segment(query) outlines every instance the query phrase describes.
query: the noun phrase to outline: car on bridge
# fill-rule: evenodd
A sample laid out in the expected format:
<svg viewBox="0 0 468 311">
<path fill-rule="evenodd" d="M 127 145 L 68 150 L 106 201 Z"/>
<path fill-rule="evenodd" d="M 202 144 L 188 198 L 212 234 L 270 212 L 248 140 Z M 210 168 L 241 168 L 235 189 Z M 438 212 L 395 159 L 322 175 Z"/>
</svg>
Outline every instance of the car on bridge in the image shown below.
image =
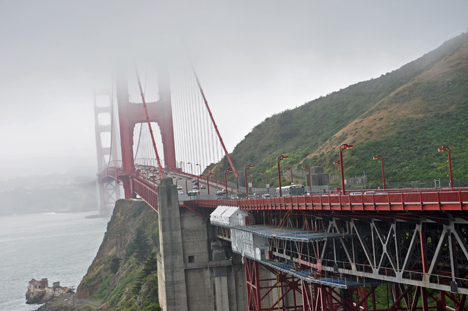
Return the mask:
<svg viewBox="0 0 468 311">
<path fill-rule="evenodd" d="M 177 190 L 182 190 L 182 186 L 177 186 Z"/>
<path fill-rule="evenodd" d="M 264 194 L 263 193 L 262 198 L 269 198 L 271 195 L 268 193 Z"/>
<path fill-rule="evenodd" d="M 190 191 L 186 194 L 189 196 L 197 196 L 201 193 L 200 192 L 199 190 L 194 190 Z"/>
<path fill-rule="evenodd" d="M 239 199 L 239 196 L 236 194 L 232 194 L 230 198 L 231 199 Z"/>
<path fill-rule="evenodd" d="M 202 184 L 200 187 L 200 189 L 206 189 L 206 185 Z"/>
<path fill-rule="evenodd" d="M 198 190 L 199 189 L 197 185 L 193 185 L 193 190 Z"/>
</svg>

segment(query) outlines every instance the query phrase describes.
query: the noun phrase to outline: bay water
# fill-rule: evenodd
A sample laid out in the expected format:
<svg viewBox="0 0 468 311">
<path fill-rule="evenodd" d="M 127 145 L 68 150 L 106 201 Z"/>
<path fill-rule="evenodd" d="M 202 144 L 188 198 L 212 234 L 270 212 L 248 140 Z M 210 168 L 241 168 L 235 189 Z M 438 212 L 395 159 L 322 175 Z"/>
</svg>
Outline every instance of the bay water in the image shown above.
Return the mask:
<svg viewBox="0 0 468 311">
<path fill-rule="evenodd" d="M 94 259 L 104 236 L 109 218 L 97 218 L 85 219 L 87 215 L 97 214 L 97 211 L 85 213 L 50 213 L 4 216 L 0 217 L 0 311 L 25 311 L 36 310 L 41 305 L 27 305 L 24 300 L 29 280 L 34 279 L 48 278 L 49 286 L 58 281 L 63 286 L 76 288 Z"/>
</svg>

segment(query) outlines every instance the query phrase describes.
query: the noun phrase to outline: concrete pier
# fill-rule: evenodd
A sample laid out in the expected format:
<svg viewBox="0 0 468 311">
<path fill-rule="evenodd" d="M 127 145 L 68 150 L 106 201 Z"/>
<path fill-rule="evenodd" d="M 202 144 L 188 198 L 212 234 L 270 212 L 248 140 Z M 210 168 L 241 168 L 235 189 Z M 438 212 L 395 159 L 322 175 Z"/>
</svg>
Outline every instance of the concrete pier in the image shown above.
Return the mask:
<svg viewBox="0 0 468 311">
<path fill-rule="evenodd" d="M 230 245 L 217 239 L 212 226 L 209 223 L 209 217 L 203 218 L 188 210 L 179 208 L 178 196 L 176 186 L 172 184 L 172 178 L 164 178 L 158 190 L 159 229 L 160 239 L 160 253 L 158 257 L 158 291 L 161 308 L 165 311 L 204 311 L 208 310 L 227 311 L 242 311 L 247 310 L 245 273 L 240 256 L 230 252 Z"/>
</svg>

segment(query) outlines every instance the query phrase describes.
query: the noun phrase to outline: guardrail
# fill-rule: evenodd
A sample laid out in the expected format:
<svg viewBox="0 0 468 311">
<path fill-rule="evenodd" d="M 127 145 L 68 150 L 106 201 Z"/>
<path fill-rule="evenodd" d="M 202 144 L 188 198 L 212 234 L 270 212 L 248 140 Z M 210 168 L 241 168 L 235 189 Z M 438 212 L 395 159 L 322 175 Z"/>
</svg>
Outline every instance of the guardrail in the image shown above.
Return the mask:
<svg viewBox="0 0 468 311">
<path fill-rule="evenodd" d="M 436 192 L 410 192 L 354 195 L 340 195 L 336 194 L 304 196 L 282 197 L 263 198 L 243 200 L 228 200 L 224 199 L 208 200 L 200 198 L 196 202 L 203 207 L 212 208 L 219 205 L 238 206 L 242 209 L 251 210 L 299 210 L 344 211 L 352 211 L 356 212 L 365 211 L 372 211 L 376 212 L 387 211 L 397 211 L 401 212 L 418 211 L 464 211 L 468 210 L 468 191 L 440 191 Z"/>
</svg>

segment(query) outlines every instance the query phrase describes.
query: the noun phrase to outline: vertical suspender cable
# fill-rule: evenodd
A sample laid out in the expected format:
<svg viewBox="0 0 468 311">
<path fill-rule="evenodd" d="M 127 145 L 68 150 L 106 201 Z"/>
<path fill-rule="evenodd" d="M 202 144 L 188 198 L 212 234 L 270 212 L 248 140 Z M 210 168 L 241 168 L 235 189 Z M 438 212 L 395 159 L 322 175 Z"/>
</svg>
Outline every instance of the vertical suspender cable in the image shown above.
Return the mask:
<svg viewBox="0 0 468 311">
<path fill-rule="evenodd" d="M 194 160 L 191 156 L 191 141 L 189 133 L 189 113 L 190 113 L 188 105 L 188 94 L 186 84 L 186 80 L 183 72 L 181 72 L 181 94 L 183 94 L 182 105 L 182 109 L 180 109 L 180 113 L 183 113 L 184 140 L 184 145 L 183 143 L 184 149 L 185 159 L 186 163 Z M 188 166 L 184 169 L 188 172 Z"/>
<path fill-rule="evenodd" d="M 150 121 L 144 96 L 137 68 L 135 63 L 135 70 L 142 99 L 146 116 L 147 121 L 153 145 L 153 146 L 156 156 L 159 168 L 159 171 L 161 178 L 164 178 L 163 170 L 161 166 L 159 155 L 157 151 L 156 145 L 151 127 Z"/>
<path fill-rule="evenodd" d="M 203 150 L 202 155 L 204 155 L 205 165 L 205 167 L 209 165 L 210 161 L 206 158 L 209 158 L 209 142 L 207 132 L 207 128 L 206 124 L 207 118 L 205 118 L 205 111 L 203 108 L 201 102 L 200 105 L 200 126 L 202 127 L 203 131 L 203 142 L 202 147 L 203 145 Z"/>
<path fill-rule="evenodd" d="M 191 139 L 191 161 L 193 162 L 193 166 L 198 162 L 196 158 L 196 144 L 195 139 L 196 139 L 193 116 L 194 116 L 195 112 L 193 99 L 192 94 L 192 89 L 190 84 L 190 80 L 187 74 L 186 79 L 187 90 L 188 96 L 189 108 L 190 112 L 189 116 L 190 132 L 189 136 Z"/>
<path fill-rule="evenodd" d="M 201 116 L 201 105 L 198 104 L 198 97 L 196 93 L 194 95 L 197 105 L 197 111 L 196 126 L 198 130 L 197 141 L 198 149 L 198 153 L 200 168 L 200 173 L 202 172 L 201 167 L 204 167 L 205 167 L 203 160 L 202 154 L 203 156 L 203 150 L 202 146 L 201 141 L 203 141 L 202 134 L 202 130 L 200 122 Z"/>
<path fill-rule="evenodd" d="M 197 84 L 204 101 L 205 105 L 207 109 L 212 122 L 222 146 L 226 156 L 232 169 L 235 176 L 238 177 L 238 175 L 237 171 L 236 171 L 231 159 L 220 134 L 216 124 L 213 117 L 207 101 L 197 75 L 192 65 L 192 70 L 195 76 Z"/>
</svg>

